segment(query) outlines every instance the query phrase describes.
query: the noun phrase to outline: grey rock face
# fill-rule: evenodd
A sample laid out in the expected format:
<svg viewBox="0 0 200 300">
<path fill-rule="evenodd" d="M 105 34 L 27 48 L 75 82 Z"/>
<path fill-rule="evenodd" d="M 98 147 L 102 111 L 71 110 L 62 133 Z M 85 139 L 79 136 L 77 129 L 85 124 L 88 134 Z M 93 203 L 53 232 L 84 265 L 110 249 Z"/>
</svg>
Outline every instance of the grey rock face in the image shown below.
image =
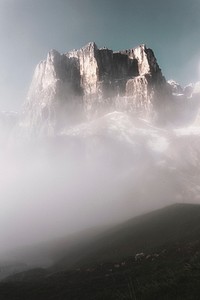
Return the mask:
<svg viewBox="0 0 200 300">
<path fill-rule="evenodd" d="M 67 56 L 59 54 L 57 51 L 53 50 L 48 53 L 47 60 L 40 62 L 35 71 L 32 82 L 24 108 L 23 115 L 24 113 L 23 126 L 34 128 L 34 129 L 39 128 L 40 131 L 44 131 L 50 134 L 63 125 L 63 123 L 72 121 L 71 113 L 75 110 L 78 112 L 80 108 L 80 97 L 81 93 L 80 88 L 80 82 L 79 63 L 76 58 L 70 59 Z M 71 98 L 73 95 L 73 101 Z"/>
<path fill-rule="evenodd" d="M 176 82 L 173 80 L 169 80 L 168 83 L 170 88 L 172 92 L 172 103 L 169 107 L 171 116 L 174 121 L 174 124 L 179 125 L 188 125 L 194 122 L 197 117 L 199 109 L 200 103 L 200 86 L 198 82 L 194 84 L 190 84 L 183 88 Z"/>
<path fill-rule="evenodd" d="M 161 71 L 152 50 L 143 45 L 133 49 L 123 51 L 115 52 L 106 48 L 98 49 L 95 43 L 90 43 L 79 50 L 74 50 L 62 55 L 54 50 L 50 51 L 47 57 L 46 61 L 42 61 L 36 68 L 33 79 L 24 108 L 24 116 L 21 124 L 25 127 L 30 128 L 36 131 L 52 134 L 68 124 L 72 124 L 85 118 L 89 120 L 115 110 L 124 111 L 141 115 L 146 118 L 152 118 L 156 120 L 163 119 L 163 112 L 171 92 Z"/>
<path fill-rule="evenodd" d="M 173 94 L 177 95 L 184 94 L 184 91 L 180 84 L 173 80 L 169 80 L 167 81 L 171 89 Z"/>
</svg>

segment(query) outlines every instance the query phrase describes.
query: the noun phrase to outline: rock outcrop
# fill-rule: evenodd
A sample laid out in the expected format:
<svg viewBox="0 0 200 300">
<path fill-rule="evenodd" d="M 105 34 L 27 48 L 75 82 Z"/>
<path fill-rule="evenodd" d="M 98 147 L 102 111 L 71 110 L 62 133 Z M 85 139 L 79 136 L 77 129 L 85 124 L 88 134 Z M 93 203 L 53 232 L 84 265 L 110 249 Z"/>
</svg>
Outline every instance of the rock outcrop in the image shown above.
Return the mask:
<svg viewBox="0 0 200 300">
<path fill-rule="evenodd" d="M 43 132 L 49 134 L 59 131 L 62 127 L 85 119 L 91 119 L 104 114 L 115 110 L 120 111 L 124 111 L 157 121 L 166 119 L 166 108 L 172 93 L 160 69 L 152 50 L 143 45 L 133 49 L 115 52 L 106 48 L 98 49 L 95 43 L 90 43 L 79 50 L 74 50 L 64 54 L 60 54 L 54 50 L 50 51 L 47 57 L 46 61 L 42 61 L 36 68 L 33 79 L 24 108 L 23 119 L 21 123 L 24 127 L 32 128 L 34 132 Z"/>
<path fill-rule="evenodd" d="M 200 85 L 198 82 L 194 84 L 190 84 L 182 88 L 180 84 L 179 84 L 173 80 L 169 80 L 168 83 L 172 93 L 172 105 L 168 107 L 171 111 L 170 116 L 171 114 L 171 119 L 174 120 L 172 125 L 182 125 L 197 124 L 198 122 L 198 114 L 200 103 Z"/>
<path fill-rule="evenodd" d="M 169 85 L 173 94 L 177 95 L 184 94 L 184 90 L 181 86 L 180 84 L 173 80 L 168 80 L 167 82 Z"/>
</svg>

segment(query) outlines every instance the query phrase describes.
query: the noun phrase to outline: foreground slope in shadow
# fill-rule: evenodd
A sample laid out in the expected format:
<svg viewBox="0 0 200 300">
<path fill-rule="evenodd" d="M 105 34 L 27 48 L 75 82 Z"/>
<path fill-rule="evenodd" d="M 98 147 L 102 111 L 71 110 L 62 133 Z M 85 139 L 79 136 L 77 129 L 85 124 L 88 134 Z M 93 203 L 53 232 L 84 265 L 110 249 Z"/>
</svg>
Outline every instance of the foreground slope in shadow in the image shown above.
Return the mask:
<svg viewBox="0 0 200 300">
<path fill-rule="evenodd" d="M 184 204 L 176 204 L 133 219 L 109 229 L 85 243 L 83 241 L 75 247 L 68 249 L 61 259 L 51 269 L 37 269 L 15 275 L 4 280 L 0 285 L 1 300 L 14 299 L 81 299 L 185 299 L 198 299 L 200 291 L 199 283 L 200 273 L 200 205 Z"/>
</svg>

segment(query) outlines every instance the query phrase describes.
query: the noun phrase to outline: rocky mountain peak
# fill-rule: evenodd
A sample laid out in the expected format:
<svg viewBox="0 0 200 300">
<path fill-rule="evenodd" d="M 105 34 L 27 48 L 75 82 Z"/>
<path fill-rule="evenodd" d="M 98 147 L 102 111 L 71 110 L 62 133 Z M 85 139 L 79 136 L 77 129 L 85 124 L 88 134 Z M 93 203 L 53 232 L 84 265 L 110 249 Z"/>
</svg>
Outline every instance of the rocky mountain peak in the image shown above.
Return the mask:
<svg viewBox="0 0 200 300">
<path fill-rule="evenodd" d="M 92 119 L 111 111 L 122 111 L 156 121 L 167 119 L 169 118 L 170 113 L 166 114 L 167 108 L 172 101 L 172 91 L 165 79 L 158 64 L 153 51 L 143 44 L 135 48 L 119 51 L 114 51 L 107 48 L 98 48 L 96 44 L 93 42 L 78 50 L 73 50 L 61 55 L 57 50 L 51 50 L 48 54 L 46 60 L 41 62 L 36 68 L 26 102 L 24 108 L 24 119 L 22 123 L 31 128 L 50 133 L 56 132 L 64 126 L 86 119 Z"/>
</svg>

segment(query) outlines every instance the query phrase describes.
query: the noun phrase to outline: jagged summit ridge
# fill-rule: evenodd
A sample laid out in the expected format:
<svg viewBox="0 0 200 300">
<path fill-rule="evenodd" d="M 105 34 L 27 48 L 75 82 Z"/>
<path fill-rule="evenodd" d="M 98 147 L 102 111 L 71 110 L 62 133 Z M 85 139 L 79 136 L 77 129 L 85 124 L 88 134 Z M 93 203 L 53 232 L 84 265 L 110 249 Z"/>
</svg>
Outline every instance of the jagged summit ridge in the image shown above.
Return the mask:
<svg viewBox="0 0 200 300">
<path fill-rule="evenodd" d="M 162 73 L 155 57 L 154 52 L 145 45 L 141 45 L 132 49 L 120 51 L 114 51 L 107 48 L 100 48 L 100 50 L 94 42 L 89 44 L 78 50 L 73 50 L 61 55 L 56 49 L 49 52 L 45 61 L 40 62 L 35 71 L 32 82 L 24 108 L 24 117 L 22 122 L 23 126 L 33 129 L 35 131 L 43 132 L 48 134 L 55 133 L 68 124 L 71 125 L 86 119 L 92 119 L 115 110 L 129 113 L 156 121 L 167 119 L 165 106 L 169 104 L 169 99 L 172 95 L 172 92 Z"/>
</svg>

